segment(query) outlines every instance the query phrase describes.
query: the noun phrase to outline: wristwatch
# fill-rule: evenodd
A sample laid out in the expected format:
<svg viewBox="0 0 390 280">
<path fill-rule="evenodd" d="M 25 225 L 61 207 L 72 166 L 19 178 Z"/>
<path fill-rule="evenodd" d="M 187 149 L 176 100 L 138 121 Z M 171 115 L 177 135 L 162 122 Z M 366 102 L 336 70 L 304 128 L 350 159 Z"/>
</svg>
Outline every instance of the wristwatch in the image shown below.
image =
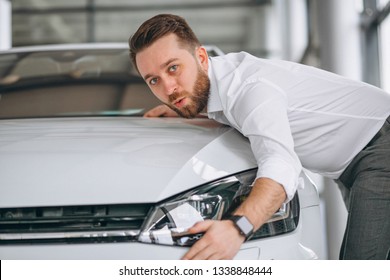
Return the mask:
<svg viewBox="0 0 390 280">
<path fill-rule="evenodd" d="M 252 236 L 253 232 L 253 226 L 248 219 L 244 216 L 236 215 L 234 215 L 227 218 L 232 221 L 237 229 L 241 235 L 245 237 L 245 240 L 247 240 Z"/>
</svg>

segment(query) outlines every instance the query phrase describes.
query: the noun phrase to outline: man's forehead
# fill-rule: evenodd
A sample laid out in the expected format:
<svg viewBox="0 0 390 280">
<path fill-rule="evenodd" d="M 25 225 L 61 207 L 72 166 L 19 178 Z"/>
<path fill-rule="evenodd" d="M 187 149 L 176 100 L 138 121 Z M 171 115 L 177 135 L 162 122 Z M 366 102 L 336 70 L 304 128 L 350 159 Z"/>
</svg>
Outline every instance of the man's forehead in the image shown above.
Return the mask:
<svg viewBox="0 0 390 280">
<path fill-rule="evenodd" d="M 162 37 L 156 40 L 151 44 L 143 49 L 143 50 L 138 53 L 141 53 L 150 50 L 162 52 L 163 51 L 168 52 L 173 49 L 181 48 L 179 42 L 175 34 L 170 34 Z"/>
</svg>

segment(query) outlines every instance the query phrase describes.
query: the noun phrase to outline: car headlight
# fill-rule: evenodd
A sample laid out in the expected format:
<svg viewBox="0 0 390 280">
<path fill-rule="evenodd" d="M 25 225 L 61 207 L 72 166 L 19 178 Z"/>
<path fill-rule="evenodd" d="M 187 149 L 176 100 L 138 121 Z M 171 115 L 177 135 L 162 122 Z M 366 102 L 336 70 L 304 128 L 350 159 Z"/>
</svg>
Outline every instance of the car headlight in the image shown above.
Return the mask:
<svg viewBox="0 0 390 280">
<path fill-rule="evenodd" d="M 208 219 L 215 220 L 221 220 L 230 215 L 247 197 L 251 189 L 256 175 L 257 169 L 253 169 L 209 183 L 200 186 L 196 188 L 171 198 L 155 206 L 142 228 L 138 241 L 148 243 L 184 246 L 190 246 L 200 238 L 203 234 L 189 235 L 186 230 L 196 222 Z M 299 212 L 299 205 L 298 196 L 297 195 L 288 203 L 283 204 L 281 208 L 259 229 L 254 234 L 249 240 L 273 236 L 293 231 L 298 226 Z"/>
</svg>

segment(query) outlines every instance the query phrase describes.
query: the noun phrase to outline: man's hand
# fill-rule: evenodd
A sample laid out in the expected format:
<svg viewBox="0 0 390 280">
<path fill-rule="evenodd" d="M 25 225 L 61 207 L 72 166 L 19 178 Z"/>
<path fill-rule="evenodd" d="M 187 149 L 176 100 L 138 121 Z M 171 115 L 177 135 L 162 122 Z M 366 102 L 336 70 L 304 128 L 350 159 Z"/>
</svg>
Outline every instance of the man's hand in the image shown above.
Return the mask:
<svg viewBox="0 0 390 280">
<path fill-rule="evenodd" d="M 228 220 L 217 221 L 211 220 L 205 220 L 196 224 L 188 230 L 190 234 L 203 233 L 204 231 L 204 236 L 193 245 L 188 252 L 184 255 L 182 259 L 231 259 L 236 255 L 245 239 L 237 230 L 232 221 Z M 246 216 L 252 224 L 255 231 L 268 220 L 280 207 L 286 198 L 286 194 L 282 185 L 268 178 L 260 178 L 255 181 L 250 194 L 244 202 L 239 207 L 234 214 Z"/>
<path fill-rule="evenodd" d="M 145 117 L 179 117 L 179 115 L 167 106 L 165 105 L 158 105 L 145 113 L 144 116 Z"/>
<path fill-rule="evenodd" d="M 231 259 L 236 255 L 245 239 L 245 237 L 239 234 L 239 233 L 232 221 L 228 220 L 219 221 L 208 220 L 199 222 L 189 229 L 189 233 L 193 234 L 205 232 L 204 236 L 193 245 L 188 252 L 181 259 L 186 260 L 190 259 L 194 260 Z"/>
</svg>

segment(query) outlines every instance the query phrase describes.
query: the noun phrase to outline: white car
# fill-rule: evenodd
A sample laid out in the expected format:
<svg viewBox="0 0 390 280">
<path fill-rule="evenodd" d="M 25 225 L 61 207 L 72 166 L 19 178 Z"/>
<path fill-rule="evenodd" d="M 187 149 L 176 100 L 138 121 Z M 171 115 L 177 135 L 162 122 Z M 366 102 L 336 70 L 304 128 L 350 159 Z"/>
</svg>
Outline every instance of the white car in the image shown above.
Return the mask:
<svg viewBox="0 0 390 280">
<path fill-rule="evenodd" d="M 143 118 L 142 113 L 159 103 L 131 66 L 126 44 L 86 44 L 22 48 L 0 52 L 0 259 L 179 259 L 201 235 L 189 236 L 185 230 L 196 222 L 205 219 L 224 219 L 247 197 L 256 173 L 256 164 L 247 139 L 231 128 L 204 118 L 193 119 L 167 118 Z M 249 240 L 244 243 L 235 259 L 324 259 L 323 237 L 317 189 L 303 172 L 304 187 L 298 191 L 294 199 L 285 205 Z M 220 50 L 210 47 L 208 52 L 218 56 Z"/>
</svg>

